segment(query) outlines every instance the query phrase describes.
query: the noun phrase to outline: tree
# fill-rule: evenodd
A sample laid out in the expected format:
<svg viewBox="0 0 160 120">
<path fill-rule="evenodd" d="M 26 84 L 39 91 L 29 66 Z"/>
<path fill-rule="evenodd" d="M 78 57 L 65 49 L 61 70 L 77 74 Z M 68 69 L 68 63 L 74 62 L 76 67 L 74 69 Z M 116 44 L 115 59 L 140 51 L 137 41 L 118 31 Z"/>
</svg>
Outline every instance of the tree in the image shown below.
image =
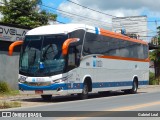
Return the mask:
<svg viewBox="0 0 160 120">
<path fill-rule="evenodd" d="M 156 44 L 158 47 L 158 49 L 157 49 L 150 51 L 149 56 L 151 61 L 154 61 L 155 74 L 156 80 L 157 78 L 159 85 L 160 83 L 160 46 L 159 48 L 160 43 L 160 25 L 158 28 L 157 26 L 158 33 L 159 34 L 153 37 L 151 42 L 154 43 L 156 43 Z M 157 45 L 157 41 L 158 43 Z"/>
<path fill-rule="evenodd" d="M 1 14 L 2 12 L 3 18 L 2 17 L 1 22 L 6 23 L 15 24 L 30 27 L 32 28 L 37 27 L 39 26 L 48 24 L 48 20 L 53 20 L 55 21 L 57 16 L 56 14 L 48 13 L 44 10 L 40 10 L 37 6 L 43 2 L 40 0 L 9 0 L 3 0 L 3 4 L 4 3 L 0 8 Z"/>
<path fill-rule="evenodd" d="M 158 42 L 160 43 L 160 26 L 156 28 L 158 29 Z M 160 45 L 160 44 L 159 44 L 159 45 Z"/>
</svg>

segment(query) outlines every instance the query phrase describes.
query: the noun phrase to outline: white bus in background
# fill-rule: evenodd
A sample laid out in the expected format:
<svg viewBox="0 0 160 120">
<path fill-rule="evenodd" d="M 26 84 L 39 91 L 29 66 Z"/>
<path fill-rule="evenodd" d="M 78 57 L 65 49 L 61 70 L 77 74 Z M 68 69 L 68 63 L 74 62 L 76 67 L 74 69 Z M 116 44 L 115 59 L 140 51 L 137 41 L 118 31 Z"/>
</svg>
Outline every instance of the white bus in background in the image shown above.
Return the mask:
<svg viewBox="0 0 160 120">
<path fill-rule="evenodd" d="M 11 56 L 13 49 L 16 45 L 22 44 L 22 47 L 20 55 L 19 70 L 19 76 L 18 80 L 19 84 L 19 90 L 24 94 L 40 94 L 43 99 L 51 99 L 53 95 L 63 95 L 78 94 L 83 99 L 87 98 L 89 93 L 101 92 L 108 91 L 123 90 L 127 93 L 137 93 L 137 88 L 149 84 L 149 67 L 148 48 L 148 44 L 144 41 L 135 39 L 116 33 L 108 31 L 103 29 L 82 24 L 60 24 L 58 25 L 51 25 L 39 27 L 31 30 L 26 34 L 24 41 L 18 41 L 12 44 L 9 49 L 9 53 Z"/>
</svg>

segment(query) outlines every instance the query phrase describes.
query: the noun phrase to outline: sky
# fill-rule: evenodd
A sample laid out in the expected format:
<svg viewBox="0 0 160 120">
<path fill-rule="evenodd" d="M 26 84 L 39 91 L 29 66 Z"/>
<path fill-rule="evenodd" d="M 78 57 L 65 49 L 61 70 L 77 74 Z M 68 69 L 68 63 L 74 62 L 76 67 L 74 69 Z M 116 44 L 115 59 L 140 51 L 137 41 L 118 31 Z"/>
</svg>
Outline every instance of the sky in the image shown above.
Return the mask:
<svg viewBox="0 0 160 120">
<path fill-rule="evenodd" d="M 112 24 L 112 18 L 115 17 L 120 17 L 137 16 L 146 15 L 148 20 L 148 21 L 152 21 L 152 22 L 148 22 L 148 36 L 152 36 L 156 35 L 156 26 L 160 26 L 160 9 L 159 4 L 160 6 L 160 0 L 69 0 L 84 6 L 87 8 L 85 8 L 77 5 L 67 0 L 42 0 L 43 4 L 52 8 L 44 7 L 43 5 L 42 9 L 46 9 L 49 13 L 50 12 L 58 14 L 57 22 L 58 21 L 59 21 L 63 23 L 83 23 L 95 26 L 102 27 L 107 28 L 105 29 L 110 29 Z M 93 10 L 87 9 L 88 8 L 90 8 Z M 95 11 L 99 11 L 100 12 L 95 12 Z M 153 22 L 155 21 L 157 21 L 158 22 Z M 51 9 L 54 8 L 56 9 Z"/>
</svg>

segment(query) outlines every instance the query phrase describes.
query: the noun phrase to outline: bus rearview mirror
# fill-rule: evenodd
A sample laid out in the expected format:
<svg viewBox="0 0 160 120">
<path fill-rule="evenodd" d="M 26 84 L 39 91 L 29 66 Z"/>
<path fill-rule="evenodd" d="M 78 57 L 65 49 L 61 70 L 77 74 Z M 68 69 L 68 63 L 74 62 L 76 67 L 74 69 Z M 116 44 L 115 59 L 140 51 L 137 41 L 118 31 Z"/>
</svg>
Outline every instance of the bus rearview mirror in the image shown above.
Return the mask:
<svg viewBox="0 0 160 120">
<path fill-rule="evenodd" d="M 23 41 L 21 40 L 17 41 L 16 41 L 12 43 L 9 47 L 9 55 L 11 56 L 13 53 L 14 48 L 19 45 L 23 44 Z"/>
<path fill-rule="evenodd" d="M 62 47 L 62 54 L 63 56 L 67 55 L 69 47 L 70 44 L 71 46 L 71 44 L 79 41 L 81 39 L 77 38 L 71 38 L 67 39 L 63 44 Z"/>
</svg>

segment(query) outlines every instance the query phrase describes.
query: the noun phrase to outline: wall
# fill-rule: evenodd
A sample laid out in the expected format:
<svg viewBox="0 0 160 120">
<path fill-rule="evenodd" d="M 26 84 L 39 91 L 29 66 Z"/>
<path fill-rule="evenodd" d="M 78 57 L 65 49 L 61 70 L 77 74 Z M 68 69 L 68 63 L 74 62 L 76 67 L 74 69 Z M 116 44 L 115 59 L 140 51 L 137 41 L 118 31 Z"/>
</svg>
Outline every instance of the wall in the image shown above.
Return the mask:
<svg viewBox="0 0 160 120">
<path fill-rule="evenodd" d="M 19 69 L 18 71 L 19 59 L 19 54 L 18 52 L 13 54 L 13 56 L 8 56 L 8 52 L 6 51 L 0 51 L 0 81 L 6 81 L 12 89 L 18 89 L 18 73 Z"/>
<path fill-rule="evenodd" d="M 3 23 L 0 22 L 0 81 L 6 81 L 12 89 L 18 89 L 18 76 L 19 66 L 18 68 L 19 62 L 19 58 L 20 50 L 21 46 L 16 46 L 14 49 L 14 51 L 13 56 L 8 56 L 8 49 L 11 43 L 12 44 L 14 41 L 19 40 L 23 40 L 25 36 L 25 35 L 30 28 L 29 28 L 22 26 L 14 25 Z"/>
</svg>

